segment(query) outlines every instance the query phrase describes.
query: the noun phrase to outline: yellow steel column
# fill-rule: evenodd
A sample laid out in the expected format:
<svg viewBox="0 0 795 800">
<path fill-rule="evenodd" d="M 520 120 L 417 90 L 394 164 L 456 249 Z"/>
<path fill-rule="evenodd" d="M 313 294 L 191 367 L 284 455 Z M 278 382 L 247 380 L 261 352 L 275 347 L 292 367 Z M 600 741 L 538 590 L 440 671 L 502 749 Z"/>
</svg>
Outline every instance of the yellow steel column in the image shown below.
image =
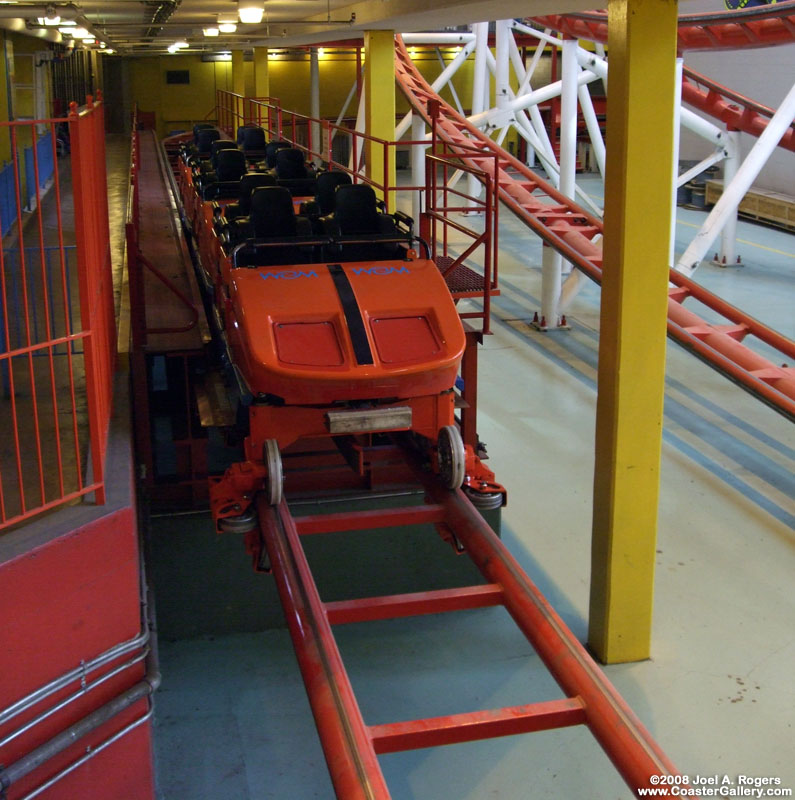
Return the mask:
<svg viewBox="0 0 795 800">
<path fill-rule="evenodd" d="M 244 50 L 232 50 L 232 91 L 237 94 L 245 97 L 245 81 L 244 58 Z"/>
<path fill-rule="evenodd" d="M 394 32 L 385 30 L 365 31 L 365 130 L 367 134 L 387 141 L 393 141 L 395 132 L 395 67 Z M 384 175 L 384 148 L 380 145 L 372 144 L 368 142 L 365 147 L 365 156 L 367 176 L 377 184 L 395 186 L 395 152 L 388 152 L 389 160 L 388 173 Z M 386 198 L 390 211 L 394 201 L 394 197 Z"/>
<path fill-rule="evenodd" d="M 609 0 L 609 93 L 607 123 L 608 155 L 605 184 L 605 224 L 598 379 L 589 643 L 598 658 L 607 663 L 648 659 L 650 650 L 666 344 L 666 317 L 672 181 L 673 116 L 677 6 L 676 0 Z"/>
<path fill-rule="evenodd" d="M 254 47 L 254 77 L 253 96 L 259 98 L 268 97 L 270 93 L 269 84 L 268 51 L 268 47 Z"/>
</svg>

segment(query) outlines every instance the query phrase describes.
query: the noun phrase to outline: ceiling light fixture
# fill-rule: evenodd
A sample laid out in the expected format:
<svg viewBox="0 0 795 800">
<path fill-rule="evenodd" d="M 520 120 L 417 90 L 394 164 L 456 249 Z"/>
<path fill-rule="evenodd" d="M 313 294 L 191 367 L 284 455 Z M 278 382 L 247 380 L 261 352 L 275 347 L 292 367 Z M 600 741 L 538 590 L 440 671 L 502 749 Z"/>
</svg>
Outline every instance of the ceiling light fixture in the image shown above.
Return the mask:
<svg viewBox="0 0 795 800">
<path fill-rule="evenodd" d="M 50 26 L 54 26 L 60 24 L 60 16 L 56 12 L 55 5 L 46 5 L 46 15 L 44 18 L 44 24 Z"/>
<path fill-rule="evenodd" d="M 244 24 L 257 24 L 261 22 L 264 12 L 262 0 L 238 0 L 238 14 L 240 22 Z"/>
<path fill-rule="evenodd" d="M 237 28 L 237 23 L 233 21 L 218 21 L 218 30 L 223 33 L 234 33 Z"/>
<path fill-rule="evenodd" d="M 205 37 L 219 37 L 219 27 L 211 27 L 203 28 L 203 33 Z"/>
</svg>

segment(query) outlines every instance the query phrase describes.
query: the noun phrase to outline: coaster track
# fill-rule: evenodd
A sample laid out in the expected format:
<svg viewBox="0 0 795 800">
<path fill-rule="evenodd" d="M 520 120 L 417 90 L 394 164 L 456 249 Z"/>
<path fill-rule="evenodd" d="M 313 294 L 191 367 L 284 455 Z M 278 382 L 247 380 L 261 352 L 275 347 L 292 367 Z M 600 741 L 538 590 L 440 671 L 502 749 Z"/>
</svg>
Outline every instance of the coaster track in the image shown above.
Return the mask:
<svg viewBox="0 0 795 800">
<path fill-rule="evenodd" d="M 593 242 L 594 237 L 604 232 L 602 222 L 559 192 L 520 161 L 509 154 L 441 99 L 414 66 L 402 39 L 399 35 L 396 42 L 396 80 L 415 111 L 434 127 L 439 138 L 466 163 L 487 173 L 498 183 L 500 200 L 530 229 L 598 284 L 602 281 L 602 249 Z M 795 421 L 795 367 L 779 366 L 782 360 L 795 360 L 795 343 L 727 303 L 676 271 L 671 270 L 668 309 L 668 335 L 708 364 L 791 420 Z M 720 323 L 708 323 L 682 304 L 691 296 L 723 318 Z M 781 353 L 774 363 L 741 342 L 749 335 Z M 591 31 L 571 34 L 595 39 Z M 578 15 L 572 19 L 597 17 L 605 15 Z M 541 18 L 543 25 L 551 27 L 550 18 Z M 472 149 L 482 150 L 483 157 Z"/>
</svg>

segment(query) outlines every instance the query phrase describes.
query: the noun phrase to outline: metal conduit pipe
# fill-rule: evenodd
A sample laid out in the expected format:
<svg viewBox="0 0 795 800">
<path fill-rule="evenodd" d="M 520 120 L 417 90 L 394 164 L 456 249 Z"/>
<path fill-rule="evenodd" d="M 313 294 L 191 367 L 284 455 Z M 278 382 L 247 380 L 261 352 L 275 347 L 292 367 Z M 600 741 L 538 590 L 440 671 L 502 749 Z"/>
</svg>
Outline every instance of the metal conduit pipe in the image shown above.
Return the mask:
<svg viewBox="0 0 795 800">
<path fill-rule="evenodd" d="M 7 767 L 0 769 L 0 797 L 13 784 L 76 742 L 143 698 L 152 696 L 161 683 L 156 635 L 152 635 L 156 630 L 153 594 L 146 580 L 142 561 L 140 565 L 142 634 L 111 649 L 93 661 L 108 660 L 108 653 L 119 655 L 120 649 L 138 640 L 149 641 L 150 645 L 146 658 L 146 671 L 143 679 L 112 700 L 97 709 Z M 26 796 L 23 800 L 37 796 L 42 791 L 65 776 L 113 742 L 147 720 L 152 714 L 151 707 L 145 716 L 124 728 L 49 779 L 46 783 Z M 63 680 L 63 676 L 42 688 L 47 689 L 53 684 Z M 28 697 L 37 696 L 43 690 L 39 690 Z"/>
<path fill-rule="evenodd" d="M 16 716 L 72 683 L 85 678 L 90 673 L 118 658 L 144 646 L 149 641 L 150 633 L 148 629 L 134 638 L 118 644 L 96 657 L 67 672 L 4 709 L 0 713 L 0 725 L 4 724 Z"/>
<path fill-rule="evenodd" d="M 160 684 L 160 675 L 156 668 L 148 672 L 146 678 L 57 735 L 0 772 L 0 789 L 5 791 L 12 785 L 83 737 L 99 727 L 139 700 L 152 694 Z"/>
</svg>

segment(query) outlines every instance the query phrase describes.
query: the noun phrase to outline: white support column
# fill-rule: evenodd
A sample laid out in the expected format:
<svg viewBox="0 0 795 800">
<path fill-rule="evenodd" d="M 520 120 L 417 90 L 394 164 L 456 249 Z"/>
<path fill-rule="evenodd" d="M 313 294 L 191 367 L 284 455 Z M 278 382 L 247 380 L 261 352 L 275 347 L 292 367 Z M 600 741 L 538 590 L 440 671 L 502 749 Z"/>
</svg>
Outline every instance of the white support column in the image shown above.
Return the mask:
<svg viewBox="0 0 795 800">
<path fill-rule="evenodd" d="M 561 60 L 562 68 L 560 143 L 560 172 L 559 191 L 571 200 L 575 198 L 576 163 L 577 155 L 577 102 L 578 80 L 580 69 L 576 58 L 577 40 L 568 38 L 563 40 Z M 559 302 L 560 284 L 558 276 L 558 293 L 555 306 L 556 316 L 553 318 L 547 317 L 549 327 L 557 327 L 557 306 Z M 561 261 L 561 270 L 564 275 L 571 272 L 572 264 L 558 256 Z"/>
<path fill-rule="evenodd" d="M 605 145 L 589 89 L 587 85 L 583 84 L 578 87 L 578 98 L 588 132 L 592 150 L 600 174 L 604 179 L 605 169 Z"/>
<path fill-rule="evenodd" d="M 541 318 L 537 325 L 540 330 L 556 330 L 559 325 L 559 309 L 562 273 L 562 257 L 551 247 L 543 242 L 542 249 L 542 261 Z"/>
<path fill-rule="evenodd" d="M 425 152 L 426 146 L 414 144 L 411 148 L 411 176 L 412 186 L 425 187 Z M 420 215 L 423 209 L 424 191 L 420 189 L 412 192 L 412 217 L 415 223 L 415 231 L 419 230 Z M 414 142 L 425 140 L 425 120 L 417 113 L 412 120 L 411 137 Z"/>
<path fill-rule="evenodd" d="M 673 109 L 673 143 L 672 166 L 673 170 L 671 227 L 668 268 L 672 268 L 675 262 L 675 251 L 677 210 L 678 206 L 677 201 L 679 169 L 679 156 L 681 121 L 681 94 L 683 59 L 679 56 L 676 60 L 674 88 L 675 93 Z"/>
<path fill-rule="evenodd" d="M 310 48 L 310 116 L 315 119 L 319 119 L 320 115 L 319 59 L 318 49 L 315 47 Z M 312 151 L 319 153 L 322 149 L 320 138 L 321 134 L 320 124 L 312 121 L 310 130 L 311 134 Z M 312 160 L 316 167 L 321 165 L 321 159 L 319 155 L 315 155 Z"/>
<path fill-rule="evenodd" d="M 728 214 L 726 221 L 721 233 L 721 243 L 717 261 L 720 266 L 741 266 L 741 259 L 736 254 L 736 229 L 739 209 L 735 208 L 733 213 Z M 726 156 L 723 169 L 724 175 L 723 179 L 724 187 L 729 186 L 735 178 L 741 162 L 741 135 L 739 131 L 727 129 Z"/>
<path fill-rule="evenodd" d="M 728 218 L 735 213 L 738 206 L 772 153 L 786 130 L 795 118 L 795 84 L 789 92 L 748 154 L 731 184 L 725 184 L 723 194 L 711 211 L 702 227 L 676 265 L 676 269 L 686 275 L 692 275 L 704 257 Z"/>
<path fill-rule="evenodd" d="M 509 89 L 509 43 L 512 37 L 509 27 L 511 20 L 499 20 L 495 22 L 496 42 L 496 64 L 495 79 L 496 107 L 502 111 L 507 107 L 509 99 L 508 95 Z"/>
<path fill-rule="evenodd" d="M 488 74 L 487 63 L 488 35 L 488 21 L 473 24 L 473 31 L 476 36 L 475 58 L 473 80 L 472 111 L 473 115 L 482 113 L 486 109 L 485 100 L 485 92 L 487 85 Z M 480 182 L 473 176 L 468 174 L 467 191 L 470 196 L 475 197 L 479 196 L 480 190 Z"/>
</svg>

